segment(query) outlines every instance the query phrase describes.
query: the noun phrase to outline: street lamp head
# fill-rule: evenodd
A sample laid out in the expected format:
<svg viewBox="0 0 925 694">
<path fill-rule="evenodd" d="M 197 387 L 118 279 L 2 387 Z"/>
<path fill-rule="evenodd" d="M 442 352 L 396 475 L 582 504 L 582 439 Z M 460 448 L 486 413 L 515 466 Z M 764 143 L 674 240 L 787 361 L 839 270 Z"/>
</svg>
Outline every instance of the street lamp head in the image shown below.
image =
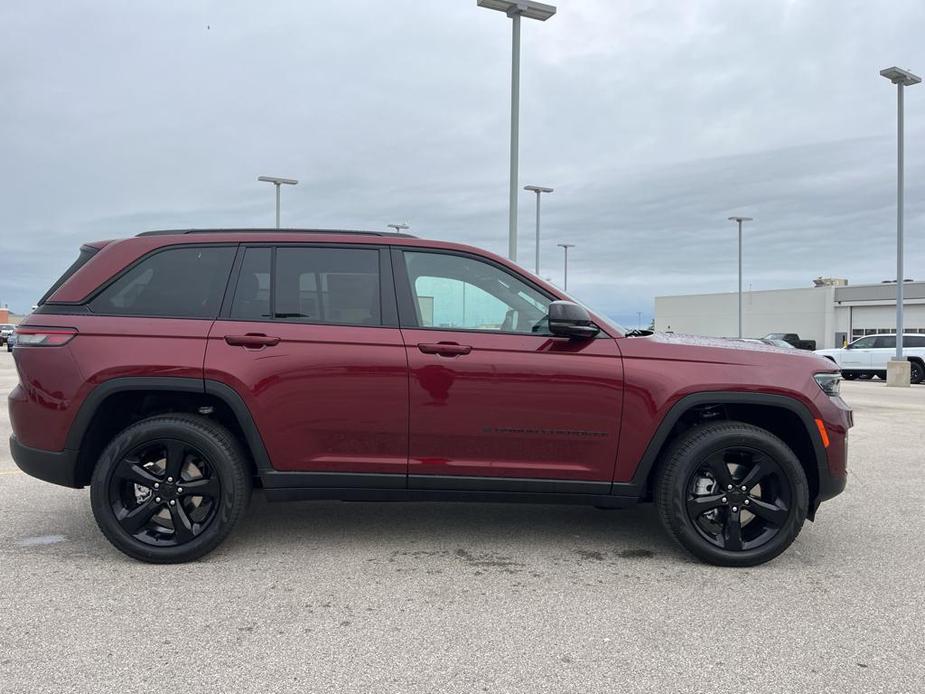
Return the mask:
<svg viewBox="0 0 925 694">
<path fill-rule="evenodd" d="M 919 83 L 923 80 L 918 76 L 910 72 L 894 66 L 880 71 L 880 75 L 890 80 L 892 83 L 904 86 L 911 86 Z"/>
<path fill-rule="evenodd" d="M 295 179 L 292 179 L 276 177 L 266 176 L 258 176 L 256 180 L 263 182 L 269 182 L 278 185 L 282 184 L 295 185 L 299 182 Z"/>
<path fill-rule="evenodd" d="M 743 222 L 750 221 L 754 221 L 754 218 L 741 216 L 732 216 L 727 218 L 730 221 Z"/>
<path fill-rule="evenodd" d="M 477 0 L 477 6 L 499 11 L 506 13 L 510 17 L 517 15 L 542 21 L 546 21 L 556 13 L 556 7 L 531 0 Z"/>
<path fill-rule="evenodd" d="M 537 193 L 550 193 L 554 191 L 554 189 L 549 187 L 536 186 L 530 185 L 526 185 L 528 186 L 524 186 L 524 190 L 531 191 Z"/>
<path fill-rule="evenodd" d="M 575 244 L 565 243 L 559 243 L 558 246 L 567 249 L 575 246 Z"/>
<path fill-rule="evenodd" d="M 397 224 L 393 223 L 387 225 L 388 227 L 394 229 L 396 233 L 400 233 L 403 230 L 411 228 L 408 224 Z"/>
</svg>

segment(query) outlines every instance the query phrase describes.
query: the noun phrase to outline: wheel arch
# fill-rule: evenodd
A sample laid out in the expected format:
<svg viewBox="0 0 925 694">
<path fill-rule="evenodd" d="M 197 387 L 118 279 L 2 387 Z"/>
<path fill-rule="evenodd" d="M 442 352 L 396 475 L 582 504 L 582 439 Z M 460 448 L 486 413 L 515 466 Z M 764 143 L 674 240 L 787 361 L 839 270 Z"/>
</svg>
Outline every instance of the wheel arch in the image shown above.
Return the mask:
<svg viewBox="0 0 925 694">
<path fill-rule="evenodd" d="M 133 422 L 146 417 L 171 412 L 196 412 L 202 407 L 211 408 L 209 415 L 232 432 L 245 450 L 255 475 L 271 467 L 267 451 L 248 407 L 240 395 L 228 385 L 215 381 L 184 377 L 120 377 L 105 381 L 94 388 L 83 401 L 68 432 L 65 448 L 78 452 L 74 479 L 78 486 L 87 486 L 99 455 L 114 435 Z"/>
<path fill-rule="evenodd" d="M 813 417 L 808 407 L 796 398 L 774 394 L 707 391 L 686 395 L 674 404 L 663 419 L 648 445 L 631 483 L 645 497 L 650 497 L 655 477 L 665 453 L 677 438 L 693 427 L 703 422 L 728 420 L 743 421 L 767 430 L 781 438 L 796 454 L 806 474 L 810 490 L 810 504 L 808 517 L 812 519 L 819 500 L 821 476 L 827 472 L 827 455 Z"/>
</svg>

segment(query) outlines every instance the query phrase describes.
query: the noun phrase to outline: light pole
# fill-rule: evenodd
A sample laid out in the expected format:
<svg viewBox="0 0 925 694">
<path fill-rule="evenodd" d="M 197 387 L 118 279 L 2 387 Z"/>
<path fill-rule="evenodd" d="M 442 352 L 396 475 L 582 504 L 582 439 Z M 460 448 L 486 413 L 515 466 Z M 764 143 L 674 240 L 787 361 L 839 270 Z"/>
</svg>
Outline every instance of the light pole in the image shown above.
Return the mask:
<svg viewBox="0 0 925 694">
<path fill-rule="evenodd" d="M 276 199 L 276 214 L 275 218 L 276 224 L 276 229 L 280 228 L 280 188 L 282 184 L 295 185 L 299 182 L 294 179 L 266 176 L 258 176 L 257 180 L 261 182 L 266 182 L 273 183 L 275 187 Z"/>
<path fill-rule="evenodd" d="M 401 233 L 402 230 L 405 230 L 411 228 L 406 224 L 388 224 L 387 226 L 394 229 L 396 234 Z"/>
<path fill-rule="evenodd" d="M 563 290 L 567 292 L 568 268 L 568 249 L 574 247 L 576 244 L 560 243 L 559 242 L 558 246 L 563 248 L 564 252 L 564 273 Z"/>
<path fill-rule="evenodd" d="M 556 7 L 531 0 L 477 0 L 478 6 L 503 12 L 512 20 L 512 59 L 511 104 L 510 169 L 509 196 L 509 258 L 516 263 L 517 249 L 517 197 L 518 175 L 519 133 L 519 83 L 520 61 L 520 18 L 524 17 L 545 21 L 556 13 Z"/>
<path fill-rule="evenodd" d="M 742 315 L 742 224 L 746 221 L 753 221 L 753 217 L 733 216 L 727 220 L 737 222 L 738 228 L 738 338 L 742 339 L 743 335 L 742 324 L 743 326 Z"/>
<path fill-rule="evenodd" d="M 536 237 L 535 260 L 535 274 L 539 276 L 540 260 L 540 199 L 542 193 L 550 193 L 554 191 L 554 188 L 529 185 L 524 187 L 525 190 L 531 191 L 536 193 Z"/>
<path fill-rule="evenodd" d="M 904 309 L 904 232 L 903 228 L 904 216 L 904 87 L 920 83 L 922 78 L 912 73 L 894 66 L 880 71 L 881 75 L 897 85 L 897 277 L 896 316 L 896 352 L 894 358 L 888 364 L 888 385 L 909 385 L 911 367 L 905 362 L 903 354 Z M 894 371 L 895 378 L 889 379 L 890 371 Z M 894 363 L 893 369 L 889 368 Z"/>
</svg>

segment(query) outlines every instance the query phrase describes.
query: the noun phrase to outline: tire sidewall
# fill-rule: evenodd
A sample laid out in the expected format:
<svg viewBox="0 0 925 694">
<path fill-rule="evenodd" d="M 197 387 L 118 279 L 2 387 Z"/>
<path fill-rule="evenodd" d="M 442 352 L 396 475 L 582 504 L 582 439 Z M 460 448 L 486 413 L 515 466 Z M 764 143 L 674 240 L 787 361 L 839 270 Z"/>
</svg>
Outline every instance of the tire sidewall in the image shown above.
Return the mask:
<svg viewBox="0 0 925 694">
<path fill-rule="evenodd" d="M 170 563 L 187 561 L 200 557 L 215 548 L 228 534 L 246 504 L 249 490 L 246 476 L 241 468 L 242 458 L 240 451 L 229 433 L 206 420 L 210 426 L 206 427 L 194 417 L 164 416 L 140 421 L 119 433 L 104 450 L 93 472 L 91 483 L 91 504 L 95 519 L 104 535 L 119 549 L 133 558 L 156 563 Z M 158 439 L 171 439 L 183 441 L 199 450 L 206 458 L 220 482 L 221 490 L 218 509 L 206 528 L 190 542 L 177 546 L 158 547 L 141 542 L 128 533 L 115 518 L 109 498 L 110 483 L 117 466 L 128 452 L 145 443 Z"/>
<path fill-rule="evenodd" d="M 668 457 L 665 473 L 659 481 L 659 499 L 665 507 L 661 516 L 669 530 L 683 546 L 699 558 L 711 563 L 729 566 L 751 566 L 769 561 L 788 548 L 801 529 L 807 514 L 809 491 L 805 473 L 797 457 L 785 443 L 765 430 L 742 423 L 723 423 L 695 428 L 675 446 Z M 757 449 L 769 456 L 781 467 L 791 487 L 791 512 L 785 524 L 773 538 L 758 548 L 740 551 L 726 550 L 715 546 L 701 535 L 687 513 L 687 486 L 691 475 L 709 455 L 727 448 L 739 446 Z"/>
</svg>

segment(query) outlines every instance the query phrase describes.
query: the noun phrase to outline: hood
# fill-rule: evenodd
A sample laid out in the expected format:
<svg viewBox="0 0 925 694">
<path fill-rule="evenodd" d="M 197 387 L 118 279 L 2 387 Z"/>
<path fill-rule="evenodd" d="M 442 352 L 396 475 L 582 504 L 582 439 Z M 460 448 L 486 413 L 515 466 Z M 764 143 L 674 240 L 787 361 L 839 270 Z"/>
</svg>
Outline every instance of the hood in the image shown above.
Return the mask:
<svg viewBox="0 0 925 694">
<path fill-rule="evenodd" d="M 621 352 L 630 356 L 644 356 L 693 362 L 757 365 L 764 364 L 789 365 L 801 368 L 811 367 L 816 369 L 831 370 L 833 364 L 823 357 L 806 350 L 780 348 L 772 345 L 729 338 L 720 338 L 672 333 L 655 333 L 638 337 L 628 337 L 620 341 Z"/>
</svg>

